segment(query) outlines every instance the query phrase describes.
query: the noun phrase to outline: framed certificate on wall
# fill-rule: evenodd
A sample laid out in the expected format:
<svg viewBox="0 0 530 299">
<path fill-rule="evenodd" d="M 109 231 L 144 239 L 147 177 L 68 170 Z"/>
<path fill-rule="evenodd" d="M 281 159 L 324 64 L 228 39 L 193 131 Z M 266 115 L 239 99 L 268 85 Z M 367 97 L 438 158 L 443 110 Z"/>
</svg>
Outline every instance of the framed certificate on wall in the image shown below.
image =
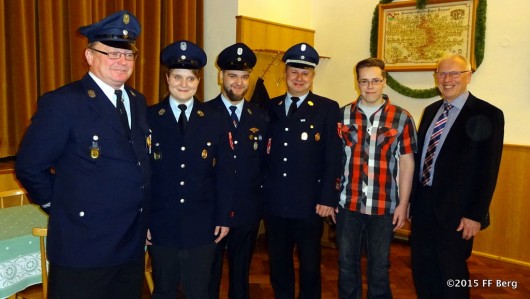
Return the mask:
<svg viewBox="0 0 530 299">
<path fill-rule="evenodd" d="M 409 1 L 385 4 L 379 4 L 378 50 L 377 57 L 385 61 L 387 71 L 410 71 L 435 70 L 437 60 L 446 52 L 459 53 L 471 61 L 473 70 L 475 67 L 474 50 L 476 11 L 478 0 L 432 0 L 422 9 L 416 8 L 416 1 Z"/>
</svg>

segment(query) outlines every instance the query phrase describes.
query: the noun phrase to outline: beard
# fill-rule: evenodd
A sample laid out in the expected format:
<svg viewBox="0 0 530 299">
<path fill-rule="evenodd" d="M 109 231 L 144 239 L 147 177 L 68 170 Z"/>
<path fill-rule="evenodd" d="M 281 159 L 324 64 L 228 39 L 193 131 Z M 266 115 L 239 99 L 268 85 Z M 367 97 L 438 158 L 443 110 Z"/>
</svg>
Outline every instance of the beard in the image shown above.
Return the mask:
<svg viewBox="0 0 530 299">
<path fill-rule="evenodd" d="M 227 86 L 223 86 L 223 88 L 227 96 L 230 101 L 239 101 L 243 99 L 247 92 L 247 90 L 246 90 L 240 94 L 237 94 L 232 91 L 229 87 L 227 89 Z"/>
</svg>

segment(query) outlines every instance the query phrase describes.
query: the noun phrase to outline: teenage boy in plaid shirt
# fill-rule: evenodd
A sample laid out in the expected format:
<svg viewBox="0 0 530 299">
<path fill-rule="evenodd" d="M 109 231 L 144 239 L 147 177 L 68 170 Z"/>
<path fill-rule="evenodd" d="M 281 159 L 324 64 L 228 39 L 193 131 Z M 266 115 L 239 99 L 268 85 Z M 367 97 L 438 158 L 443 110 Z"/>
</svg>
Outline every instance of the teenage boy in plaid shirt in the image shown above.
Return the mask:
<svg viewBox="0 0 530 299">
<path fill-rule="evenodd" d="M 414 167 L 413 154 L 416 150 L 416 132 L 412 117 L 406 110 L 391 104 L 387 96 L 382 93 L 386 83 L 386 75 L 384 62 L 374 58 L 369 58 L 359 62 L 355 68 L 361 95 L 358 100 L 345 106 L 341 110 L 343 118 L 339 133 L 343 141 L 343 170 L 340 199 L 336 217 L 337 227 L 337 240 L 339 252 L 339 298 L 360 298 L 362 293 L 361 256 L 361 245 L 366 244 L 368 263 L 368 298 L 392 298 L 388 273 L 389 267 L 390 244 L 395 231 L 403 226 L 406 221 Z"/>
</svg>

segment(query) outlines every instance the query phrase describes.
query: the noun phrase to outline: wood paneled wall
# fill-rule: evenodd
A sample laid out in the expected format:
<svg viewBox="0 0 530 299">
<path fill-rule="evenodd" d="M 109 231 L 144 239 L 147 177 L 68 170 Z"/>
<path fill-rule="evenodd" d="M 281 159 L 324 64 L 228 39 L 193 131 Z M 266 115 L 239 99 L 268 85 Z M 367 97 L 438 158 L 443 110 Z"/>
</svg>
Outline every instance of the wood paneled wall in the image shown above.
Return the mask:
<svg viewBox="0 0 530 299">
<path fill-rule="evenodd" d="M 237 42 L 241 42 L 253 49 L 257 57 L 257 62 L 251 75 L 251 83 L 246 97 L 247 101 L 253 93 L 256 80 L 261 77 L 264 81 L 264 83 L 270 97 L 278 96 L 286 92 L 285 77 L 284 79 L 285 67 L 282 62 L 283 52 L 293 45 L 304 42 L 314 46 L 314 30 L 287 25 L 243 16 L 236 16 L 236 38 Z"/>
</svg>

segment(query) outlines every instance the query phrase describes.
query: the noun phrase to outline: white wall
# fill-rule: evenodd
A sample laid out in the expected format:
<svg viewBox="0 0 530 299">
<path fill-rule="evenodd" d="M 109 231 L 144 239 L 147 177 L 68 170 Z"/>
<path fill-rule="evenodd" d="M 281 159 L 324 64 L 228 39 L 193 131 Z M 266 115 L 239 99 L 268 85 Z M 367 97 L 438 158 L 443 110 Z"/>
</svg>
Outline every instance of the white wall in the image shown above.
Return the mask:
<svg viewBox="0 0 530 299">
<path fill-rule="evenodd" d="M 235 15 L 242 15 L 316 30 L 315 45 L 321 55 L 332 57 L 328 60 L 322 60 L 318 67 L 314 87 L 314 92 L 334 99 L 343 105 L 356 98 L 357 94 L 354 85 L 354 73 L 353 68 L 356 62 L 369 56 L 369 37 L 373 12 L 379 0 L 314 0 L 310 1 L 296 0 L 287 1 L 271 0 L 205 0 L 205 46 L 209 61 L 206 74 L 215 78 L 205 77 L 205 99 L 213 98 L 219 91 L 216 76 L 215 57 L 222 49 L 235 41 Z M 527 0 L 488 0 L 485 59 L 474 75 L 469 88 L 471 92 L 497 106 L 503 110 L 506 118 L 505 143 L 530 145 L 530 135 L 526 121 L 530 116 L 530 37 L 528 32 L 529 24 L 530 7 Z M 386 93 L 390 96 L 391 101 L 410 111 L 418 124 L 424 107 L 437 99 L 411 99 L 397 93 L 387 87 Z M 432 72 L 393 72 L 392 75 L 401 83 L 412 88 L 430 88 L 434 86 Z"/>
</svg>

